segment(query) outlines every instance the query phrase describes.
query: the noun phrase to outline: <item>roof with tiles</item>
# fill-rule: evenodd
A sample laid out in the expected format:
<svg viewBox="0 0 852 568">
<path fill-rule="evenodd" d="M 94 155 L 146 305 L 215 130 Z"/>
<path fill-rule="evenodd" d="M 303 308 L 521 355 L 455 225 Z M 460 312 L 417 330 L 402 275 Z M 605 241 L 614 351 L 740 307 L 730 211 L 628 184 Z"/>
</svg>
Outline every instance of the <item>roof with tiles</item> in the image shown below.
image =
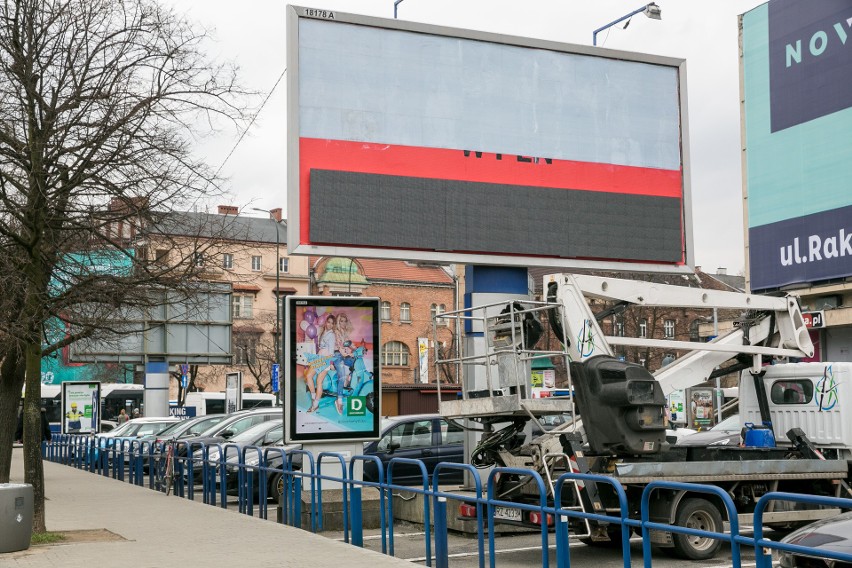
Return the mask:
<svg viewBox="0 0 852 568">
<path fill-rule="evenodd" d="M 358 258 L 357 260 L 367 278 L 372 281 L 401 282 L 415 282 L 449 286 L 453 284 L 453 279 L 441 266 L 431 265 L 421 265 L 399 260 L 373 259 Z M 319 257 L 312 257 L 310 261 L 311 265 L 315 265 Z"/>
</svg>

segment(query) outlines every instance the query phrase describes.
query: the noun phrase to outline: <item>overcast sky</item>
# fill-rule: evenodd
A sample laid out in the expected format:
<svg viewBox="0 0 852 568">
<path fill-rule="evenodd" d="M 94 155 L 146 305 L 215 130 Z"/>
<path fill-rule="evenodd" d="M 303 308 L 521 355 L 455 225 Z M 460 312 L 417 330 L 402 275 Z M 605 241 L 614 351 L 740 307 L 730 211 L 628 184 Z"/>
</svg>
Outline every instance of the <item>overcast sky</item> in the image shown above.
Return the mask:
<svg viewBox="0 0 852 568">
<path fill-rule="evenodd" d="M 635 15 L 626 30 L 621 23 L 598 35 L 598 45 L 609 48 L 682 58 L 687 60 L 688 128 L 696 264 L 709 273 L 725 266 L 732 275 L 744 270 L 737 16 L 765 2 L 761 0 L 727 0 L 714 2 L 693 0 L 657 0 L 663 12 L 661 22 Z M 398 19 L 591 46 L 593 30 L 642 6 L 642 1 L 612 0 L 571 1 L 567 0 L 404 0 L 398 7 Z M 215 43 L 210 44 L 211 55 L 238 63 L 246 86 L 268 93 L 285 70 L 285 2 L 268 0 L 166 0 L 183 13 L 214 31 Z M 285 80 L 281 80 L 250 130 L 223 167 L 232 204 L 245 209 L 286 207 Z M 306 0 L 298 5 L 393 18 L 393 0 Z M 218 167 L 237 143 L 238 134 L 229 132 L 204 143 L 201 149 L 214 167 Z"/>
</svg>

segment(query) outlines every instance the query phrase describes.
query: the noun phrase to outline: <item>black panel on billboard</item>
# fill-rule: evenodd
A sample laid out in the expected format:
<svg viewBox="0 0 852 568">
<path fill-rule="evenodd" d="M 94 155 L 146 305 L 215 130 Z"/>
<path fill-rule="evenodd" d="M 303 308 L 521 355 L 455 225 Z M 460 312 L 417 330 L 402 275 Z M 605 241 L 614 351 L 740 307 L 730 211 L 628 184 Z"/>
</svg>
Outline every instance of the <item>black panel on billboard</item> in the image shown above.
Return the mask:
<svg viewBox="0 0 852 568">
<path fill-rule="evenodd" d="M 499 253 L 535 256 L 677 263 L 683 261 L 682 216 L 680 198 L 446 180 L 322 170 L 310 170 L 310 239 L 312 243 L 380 247 L 394 242 L 395 247 L 424 250 Z"/>
<path fill-rule="evenodd" d="M 852 24 L 852 3 L 848 0 L 823 0 L 806 2 L 801 0 L 772 0 L 768 5 L 771 118 L 771 131 L 776 132 L 848 108 L 852 105 Z"/>
</svg>

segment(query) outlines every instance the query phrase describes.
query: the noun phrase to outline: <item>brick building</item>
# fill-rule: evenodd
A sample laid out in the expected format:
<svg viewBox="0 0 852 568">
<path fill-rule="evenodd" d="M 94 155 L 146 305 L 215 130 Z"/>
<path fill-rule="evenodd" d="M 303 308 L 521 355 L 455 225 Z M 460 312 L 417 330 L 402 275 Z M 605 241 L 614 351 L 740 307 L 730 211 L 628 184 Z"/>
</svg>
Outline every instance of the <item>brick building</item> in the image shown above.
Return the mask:
<svg viewBox="0 0 852 568">
<path fill-rule="evenodd" d="M 313 294 L 320 295 L 379 297 L 380 301 L 381 333 L 382 348 L 381 359 L 383 378 L 386 385 L 399 384 L 433 383 L 438 379 L 434 366 L 433 349 L 435 340 L 431 317 L 455 308 L 456 282 L 448 272 L 439 266 L 421 265 L 399 260 L 353 259 L 338 257 L 312 257 L 311 289 Z M 437 328 L 438 350 L 449 350 L 454 348 L 454 330 L 445 324 Z M 419 346 L 425 341 L 429 342 L 427 365 L 420 367 Z M 442 382 L 456 382 L 452 376 L 441 376 Z"/>
</svg>

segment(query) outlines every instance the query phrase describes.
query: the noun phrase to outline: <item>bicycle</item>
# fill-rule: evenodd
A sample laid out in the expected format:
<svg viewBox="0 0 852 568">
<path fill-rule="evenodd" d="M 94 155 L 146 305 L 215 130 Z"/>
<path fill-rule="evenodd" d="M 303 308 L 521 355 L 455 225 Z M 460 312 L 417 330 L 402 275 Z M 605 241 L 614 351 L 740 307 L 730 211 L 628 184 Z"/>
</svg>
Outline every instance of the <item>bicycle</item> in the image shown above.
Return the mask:
<svg viewBox="0 0 852 568">
<path fill-rule="evenodd" d="M 160 455 L 157 459 L 156 465 L 154 469 L 155 477 L 155 487 L 158 491 L 162 491 L 168 496 L 172 489 L 174 482 L 174 442 L 170 440 L 164 443 L 163 449 L 164 453 Z"/>
</svg>

